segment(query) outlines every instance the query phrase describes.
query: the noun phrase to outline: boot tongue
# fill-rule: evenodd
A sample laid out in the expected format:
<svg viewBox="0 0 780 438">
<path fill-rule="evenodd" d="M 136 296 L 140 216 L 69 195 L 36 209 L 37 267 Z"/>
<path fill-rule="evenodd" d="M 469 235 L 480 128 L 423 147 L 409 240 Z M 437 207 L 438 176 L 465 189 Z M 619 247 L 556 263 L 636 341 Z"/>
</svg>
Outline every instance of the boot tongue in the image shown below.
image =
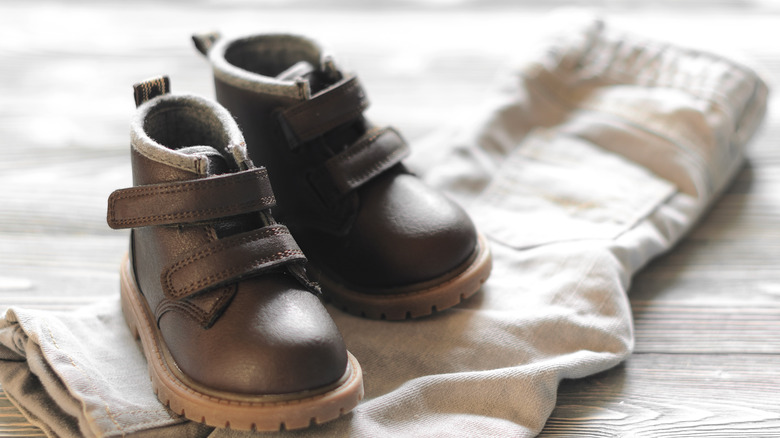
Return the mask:
<svg viewBox="0 0 780 438">
<path fill-rule="evenodd" d="M 255 214 L 245 214 L 222 219 L 218 222 L 211 224 L 216 232 L 218 237 L 222 238 L 255 229 L 267 225 L 262 216 Z M 236 171 L 235 166 L 231 166 L 225 156 L 212 146 L 189 146 L 177 150 L 178 152 L 189 155 L 197 155 L 207 158 L 208 162 L 205 177 L 214 176 L 234 172 Z"/>
<path fill-rule="evenodd" d="M 315 69 L 313 65 L 306 61 L 299 61 L 277 75 L 276 78 L 280 80 L 293 80 L 297 78 L 301 78 L 312 73 Z"/>
<path fill-rule="evenodd" d="M 306 61 L 299 61 L 275 77 L 280 80 L 288 80 L 286 81 L 301 79 L 308 81 L 312 95 L 332 84 L 326 78 L 324 73 L 317 70 L 313 65 Z"/>
<path fill-rule="evenodd" d="M 208 161 L 208 165 L 206 171 L 206 176 L 218 175 L 230 172 L 231 170 L 226 158 L 216 149 L 210 146 L 190 146 L 181 148 L 176 151 L 188 155 L 204 156 Z"/>
<path fill-rule="evenodd" d="M 367 123 L 361 116 L 355 120 L 342 126 L 337 127 L 325 134 L 322 138 L 326 151 L 324 158 L 337 154 L 358 140 L 367 131 Z M 311 94 L 313 95 L 334 84 L 333 80 L 329 79 L 326 73 L 316 69 L 313 65 L 305 61 L 300 61 L 277 75 L 277 79 L 284 80 L 289 80 L 302 79 L 308 81 Z"/>
</svg>

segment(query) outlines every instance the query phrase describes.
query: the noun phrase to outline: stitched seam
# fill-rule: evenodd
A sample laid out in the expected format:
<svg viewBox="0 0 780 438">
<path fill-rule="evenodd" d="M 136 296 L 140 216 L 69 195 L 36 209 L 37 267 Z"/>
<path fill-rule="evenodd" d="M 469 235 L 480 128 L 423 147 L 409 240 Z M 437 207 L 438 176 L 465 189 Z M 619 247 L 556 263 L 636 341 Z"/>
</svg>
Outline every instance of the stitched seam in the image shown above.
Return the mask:
<svg viewBox="0 0 780 438">
<path fill-rule="evenodd" d="M 178 310 L 199 321 L 200 322 L 208 316 L 207 313 L 190 303 L 182 301 L 175 301 L 166 299 L 159 305 L 155 316 L 158 322 L 165 312 L 169 311 Z"/>
<path fill-rule="evenodd" d="M 125 189 L 116 191 L 117 195 L 113 198 L 117 200 L 144 196 L 151 193 L 155 195 L 172 194 L 217 187 L 228 185 L 242 184 L 247 180 L 258 180 L 265 179 L 265 175 L 261 175 L 251 174 L 253 175 L 239 176 L 215 180 L 209 179 L 203 179 L 196 181 L 190 181 L 178 183 L 171 183 L 166 187 L 165 185 L 159 186 L 143 186 Z"/>
<path fill-rule="evenodd" d="M 289 234 L 289 232 L 282 227 L 276 226 L 278 227 L 265 228 L 252 233 L 252 234 L 233 241 L 221 241 L 215 245 L 191 255 L 191 256 L 184 260 L 178 262 L 172 267 L 172 271 L 178 270 L 183 265 L 192 263 L 216 252 L 224 250 L 237 244 L 241 244 L 276 235 Z"/>
<path fill-rule="evenodd" d="M 165 274 L 165 285 L 166 289 L 172 292 L 171 296 L 178 299 L 192 292 L 191 288 L 207 279 L 206 284 L 226 272 L 241 270 L 236 268 L 226 271 L 221 274 L 212 275 L 193 283 L 182 289 L 182 292 L 176 293 L 177 288 L 174 287 L 172 278 L 176 272 L 187 266 L 213 254 L 237 245 L 242 244 L 277 235 L 289 235 L 289 231 L 282 227 L 274 227 L 260 230 L 250 235 L 234 241 L 222 242 L 195 253 L 186 258 L 175 263 Z M 255 260 L 248 267 L 254 266 L 259 260 Z M 278 257 L 284 252 L 279 252 L 272 257 Z M 302 251 L 296 250 L 301 255 L 303 255 Z M 265 261 L 271 261 L 272 259 Z"/>
<path fill-rule="evenodd" d="M 58 350 L 67 357 L 71 365 L 83 375 L 89 382 L 94 389 L 96 386 L 91 376 L 75 363 L 74 359 L 68 353 L 61 349 L 57 342 L 49 325 L 44 322 L 44 326 L 48 333 L 53 345 Z M 99 391 L 95 390 L 94 393 L 100 400 L 111 422 L 115 425 L 117 430 L 121 432 L 124 436 L 125 432 L 123 427 L 119 424 L 108 405 Z"/>
<path fill-rule="evenodd" d="M 361 108 L 344 114 L 343 116 L 339 117 L 328 123 L 313 127 L 301 132 L 299 137 L 302 139 L 306 139 L 326 132 L 342 124 L 351 119 L 353 119 L 362 114 L 365 108 L 361 104 Z"/>
<path fill-rule="evenodd" d="M 185 259 L 178 262 L 171 267 L 171 273 L 172 273 L 182 268 L 183 266 L 199 260 L 216 252 L 221 251 L 236 244 L 241 244 L 275 235 L 284 234 L 289 234 L 284 228 L 278 227 L 274 227 L 272 228 L 265 228 L 257 231 L 247 236 L 241 238 L 235 241 L 223 241 L 191 255 Z"/>
<path fill-rule="evenodd" d="M 214 227 L 209 225 L 206 225 L 202 227 L 203 231 L 205 231 L 207 239 L 208 239 L 208 243 L 211 243 L 217 241 L 218 239 L 215 228 Z"/>
<path fill-rule="evenodd" d="M 286 119 L 301 140 L 326 132 L 350 119 L 355 118 L 363 112 L 367 106 L 365 98 L 361 98 L 357 109 L 343 114 L 326 124 L 317 125 L 301 131 L 295 130 L 295 123 L 290 123 L 291 119 L 295 118 L 302 113 L 310 110 L 311 105 L 306 104 L 314 101 L 318 105 L 324 106 L 336 99 L 342 98 L 343 95 L 332 94 L 326 93 L 315 100 L 305 101 L 299 107 L 290 109 L 285 115 Z M 356 88 L 362 88 L 357 80 L 348 86 L 344 90 L 343 94 L 347 94 Z"/>
<path fill-rule="evenodd" d="M 375 129 L 375 131 L 379 131 L 367 138 L 354 145 L 354 146 L 346 151 L 342 157 L 338 155 L 335 157 L 334 164 L 338 164 L 343 163 L 347 161 L 359 153 L 371 146 L 375 140 L 381 136 L 386 132 L 388 132 L 388 129 L 379 130 Z"/>
<path fill-rule="evenodd" d="M 261 168 L 254 172 L 241 175 L 236 175 L 214 179 L 206 178 L 198 180 L 182 182 L 178 183 L 174 182 L 166 189 L 164 185 L 159 187 L 145 186 L 135 187 L 122 190 L 118 198 L 129 198 L 143 195 L 149 192 L 153 192 L 156 194 L 166 194 L 183 192 L 191 190 L 194 185 L 196 189 L 212 186 L 217 187 L 224 185 L 238 184 L 248 180 L 256 179 L 257 180 L 265 179 L 267 172 L 265 168 Z"/>
<path fill-rule="evenodd" d="M 158 195 L 173 194 L 209 188 L 219 187 L 229 185 L 243 184 L 247 180 L 255 180 L 259 181 L 267 178 L 267 170 L 264 168 L 260 168 L 256 171 L 249 174 L 235 176 L 217 180 L 205 179 L 180 183 L 173 186 L 158 186 L 156 187 L 144 186 L 125 189 L 115 191 L 109 198 L 109 215 L 113 218 L 115 215 L 115 208 L 116 202 L 121 200 L 144 196 L 148 194 Z"/>
<path fill-rule="evenodd" d="M 113 219 L 113 223 L 117 225 L 132 225 L 140 223 L 145 223 L 151 221 L 163 221 L 179 219 L 198 216 L 204 214 L 215 213 L 219 213 L 244 210 L 248 207 L 259 208 L 265 206 L 269 206 L 275 200 L 275 196 L 269 196 L 258 199 L 247 201 L 229 206 L 187 211 L 183 212 L 171 213 L 157 215 L 141 216 L 133 218 L 123 219 Z"/>
<path fill-rule="evenodd" d="M 133 187 L 116 191 L 117 194 L 113 200 L 115 202 L 120 199 L 133 198 L 145 195 L 151 193 L 157 195 L 166 195 L 176 193 L 187 192 L 193 190 L 218 187 L 228 185 L 241 184 L 248 180 L 261 180 L 267 178 L 267 172 L 264 168 L 259 171 L 248 174 L 216 179 L 211 179 L 207 178 L 193 181 L 180 182 L 176 182 L 165 184 L 158 186 L 147 186 Z"/>
<path fill-rule="evenodd" d="M 230 287 L 225 287 L 220 294 L 216 301 L 214 302 L 210 311 L 205 313 L 205 317 L 202 324 L 206 324 L 214 315 L 221 306 L 228 298 L 230 296 L 232 296 L 231 292 Z"/>
<path fill-rule="evenodd" d="M 134 414 L 143 413 L 159 413 L 159 410 L 153 409 L 136 409 L 138 410 L 123 411 L 116 414 L 114 415 L 117 417 L 125 416 Z"/>
<path fill-rule="evenodd" d="M 155 312 L 155 317 L 157 322 L 167 311 L 180 311 L 186 315 L 196 320 L 202 325 L 207 324 L 222 305 L 231 295 L 231 291 L 232 287 L 227 286 L 220 289 L 219 295 L 213 304 L 210 311 L 206 311 L 191 302 L 179 299 L 175 300 L 164 298 L 163 299 Z"/>
<path fill-rule="evenodd" d="M 375 165 L 363 172 L 346 180 L 350 186 L 355 183 L 364 182 L 366 178 L 370 178 L 376 171 L 383 170 L 384 166 L 388 163 L 396 160 L 400 156 L 406 153 L 406 148 L 399 148 L 389 155 L 386 158 L 375 163 Z"/>
<path fill-rule="evenodd" d="M 241 272 L 259 267 L 268 262 L 272 262 L 303 255 L 302 250 L 286 250 L 277 253 L 271 256 L 252 260 L 251 263 L 214 274 L 191 283 L 185 287 L 181 289 L 181 292 L 172 294 L 177 299 L 183 297 L 212 283 L 218 282 L 231 277 L 236 274 Z"/>
<path fill-rule="evenodd" d="M 300 114 L 309 110 L 310 105 L 306 105 L 307 102 L 316 102 L 317 104 L 321 104 L 328 103 L 333 100 L 341 97 L 341 95 L 335 94 L 331 92 L 327 92 L 320 96 L 305 102 L 300 106 L 296 108 L 292 108 L 287 112 L 291 116 L 296 116 Z M 353 89 L 359 87 L 358 81 L 354 78 L 352 78 L 352 83 L 346 85 L 342 94 L 348 94 Z"/>
</svg>

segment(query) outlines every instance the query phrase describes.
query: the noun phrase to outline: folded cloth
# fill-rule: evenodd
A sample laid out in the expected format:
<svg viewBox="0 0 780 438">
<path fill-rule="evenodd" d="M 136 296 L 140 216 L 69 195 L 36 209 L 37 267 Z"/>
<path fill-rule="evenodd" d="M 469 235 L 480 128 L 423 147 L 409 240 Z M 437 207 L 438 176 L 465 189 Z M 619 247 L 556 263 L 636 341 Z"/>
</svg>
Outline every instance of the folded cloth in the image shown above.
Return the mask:
<svg viewBox="0 0 780 438">
<path fill-rule="evenodd" d="M 77 437 L 120 436 L 124 435 L 158 437 L 207 436 L 211 429 L 198 424 L 186 422 L 161 405 L 154 394 L 143 354 L 124 322 L 117 297 L 71 312 L 57 312 L 22 309 L 9 309 L 0 324 L 0 382 L 8 397 L 32 423 L 40 427 L 49 436 Z"/>
<path fill-rule="evenodd" d="M 366 398 L 352 413 L 335 421 L 295 433 L 299 436 L 536 436 L 555 406 L 560 379 L 584 377 L 611 368 L 629 356 L 633 346 L 632 318 L 627 295 L 633 273 L 682 237 L 735 175 L 744 160 L 745 145 L 763 119 L 768 89 L 752 70 L 721 57 L 620 34 L 596 19 L 570 26 L 539 55 L 514 71 L 510 85 L 467 127 L 433 136 L 419 145 L 414 159 L 423 178 L 461 202 L 491 240 L 495 270 L 481 293 L 456 308 L 429 317 L 400 323 L 361 319 L 334 310 L 332 314 L 351 351 L 359 358 L 365 372 Z M 10 309 L 0 325 L 0 384 L 15 404 L 50 436 L 184 436 L 241 437 L 252 433 L 208 428 L 187 422 L 169 413 L 154 397 L 140 350 L 124 325 L 117 298 L 76 312 L 63 313 Z"/>
</svg>

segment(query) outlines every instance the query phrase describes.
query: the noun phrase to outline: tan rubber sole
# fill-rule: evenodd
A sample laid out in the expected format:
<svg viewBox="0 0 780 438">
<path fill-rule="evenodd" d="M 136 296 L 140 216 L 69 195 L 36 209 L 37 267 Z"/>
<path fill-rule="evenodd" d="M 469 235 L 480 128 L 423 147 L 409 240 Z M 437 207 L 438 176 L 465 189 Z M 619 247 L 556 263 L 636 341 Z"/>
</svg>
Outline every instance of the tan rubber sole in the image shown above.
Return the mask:
<svg viewBox="0 0 780 438">
<path fill-rule="evenodd" d="M 448 275 L 440 282 L 428 282 L 416 289 L 407 287 L 401 292 L 385 291 L 381 293 L 360 292 L 328 277 L 325 273 L 321 274 L 319 281 L 326 296 L 335 306 L 349 313 L 372 319 L 402 320 L 425 316 L 454 306 L 475 294 L 490 275 L 492 267 L 492 258 L 486 238 L 479 233 L 476 254 L 469 261 L 466 267 L 458 270 L 456 276 Z"/>
<path fill-rule="evenodd" d="M 138 289 L 126 256 L 123 261 L 120 273 L 120 290 L 122 307 L 125 319 L 134 336 L 139 339 L 148 364 L 150 376 L 157 398 L 173 412 L 193 421 L 216 427 L 257 431 L 274 431 L 299 429 L 333 420 L 353 409 L 364 395 L 361 367 L 356 359 L 348 352 L 348 366 L 344 376 L 330 387 L 292 394 L 254 395 L 231 393 L 205 388 L 185 376 L 177 367 L 163 341 L 148 305 Z"/>
</svg>

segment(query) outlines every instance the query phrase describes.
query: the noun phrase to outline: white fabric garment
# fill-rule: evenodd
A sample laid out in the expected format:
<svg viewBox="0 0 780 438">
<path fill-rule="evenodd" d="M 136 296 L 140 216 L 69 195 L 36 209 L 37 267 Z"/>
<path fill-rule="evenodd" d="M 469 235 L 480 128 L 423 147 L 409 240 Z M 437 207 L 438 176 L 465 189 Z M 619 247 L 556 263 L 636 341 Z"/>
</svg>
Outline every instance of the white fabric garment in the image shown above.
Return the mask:
<svg viewBox="0 0 780 438">
<path fill-rule="evenodd" d="M 410 164 L 431 184 L 447 192 L 466 207 L 480 230 L 489 237 L 494 257 L 494 272 L 479 294 L 457 307 L 423 319 L 400 322 L 373 321 L 331 311 L 348 346 L 364 368 L 366 398 L 353 412 L 331 423 L 294 433 L 298 436 L 415 437 L 536 436 L 554 408 L 559 380 L 586 376 L 611 368 L 629 356 L 633 346 L 632 318 L 627 294 L 633 274 L 680 239 L 732 179 L 743 162 L 745 145 L 763 118 L 768 88 L 751 70 L 720 57 L 623 35 L 594 20 L 571 26 L 535 58 L 523 64 L 471 126 L 439 133 L 418 146 Z M 217 430 L 192 424 L 169 414 L 154 398 L 142 354 L 124 325 L 117 298 L 87 309 L 65 313 L 11 309 L 0 324 L 0 384 L 27 416 L 52 436 L 180 436 L 245 437 L 251 433 Z"/>
</svg>

